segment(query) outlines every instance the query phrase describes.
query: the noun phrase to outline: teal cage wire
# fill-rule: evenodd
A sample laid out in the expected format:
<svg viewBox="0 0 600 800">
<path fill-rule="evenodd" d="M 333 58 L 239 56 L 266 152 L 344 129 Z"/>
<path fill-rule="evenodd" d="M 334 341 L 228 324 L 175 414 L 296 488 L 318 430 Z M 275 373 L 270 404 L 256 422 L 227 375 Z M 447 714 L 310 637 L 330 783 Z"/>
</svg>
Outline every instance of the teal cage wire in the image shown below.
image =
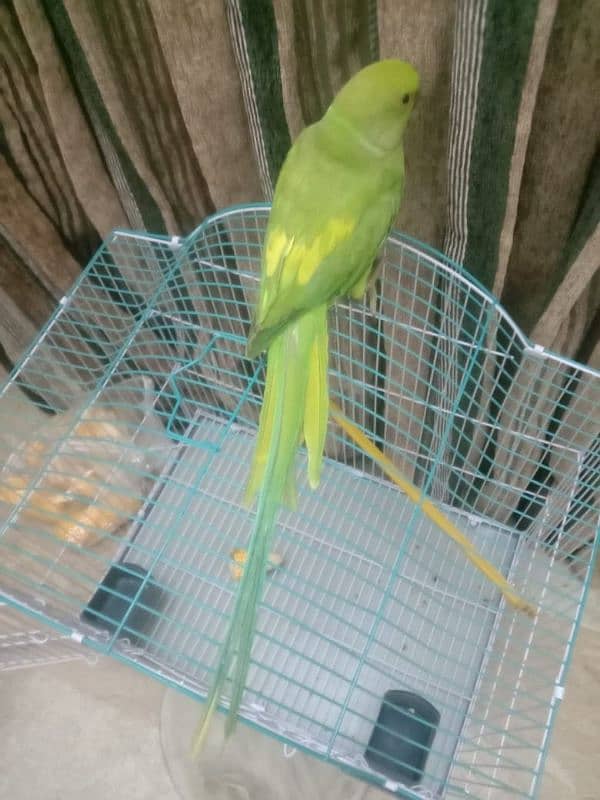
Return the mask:
<svg viewBox="0 0 600 800">
<path fill-rule="evenodd" d="M 304 454 L 298 456 L 300 495 L 297 511 L 281 511 L 275 545 L 284 563 L 267 577 L 242 717 L 276 737 L 407 797 L 534 797 L 592 570 L 598 519 L 600 374 L 529 343 L 494 299 L 455 264 L 407 237 L 393 234 L 384 246 L 376 292 L 366 305 L 341 302 L 332 309 L 330 324 L 330 392 L 345 412 L 448 515 L 539 610 L 535 619 L 513 610 L 452 543 L 331 423 L 322 485 L 313 493 L 305 483 Z M 255 515 L 242 501 L 261 400 L 264 363 L 245 358 L 245 342 L 255 297 L 268 205 L 231 208 L 208 219 L 185 240 L 117 230 L 109 236 L 5 385 L 0 406 L 6 431 L 1 476 L 0 592 L 3 599 L 64 636 L 116 657 L 200 698 L 206 694 L 236 590 L 230 551 L 246 545 Z M 367 752 L 385 692 L 402 689 L 420 696 L 439 712 L 420 770 L 391 773 L 374 765 Z M 17 412 L 10 398 L 18 387 L 38 409 L 34 423 Z"/>
</svg>

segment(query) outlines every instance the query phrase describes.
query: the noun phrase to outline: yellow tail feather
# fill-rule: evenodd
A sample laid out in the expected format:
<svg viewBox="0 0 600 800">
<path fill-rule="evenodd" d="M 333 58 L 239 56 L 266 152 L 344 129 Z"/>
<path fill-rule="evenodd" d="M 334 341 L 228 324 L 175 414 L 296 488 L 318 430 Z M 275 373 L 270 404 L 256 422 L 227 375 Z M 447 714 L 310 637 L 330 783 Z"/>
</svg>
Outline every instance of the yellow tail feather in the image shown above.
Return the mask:
<svg viewBox="0 0 600 800">
<path fill-rule="evenodd" d="M 532 617 L 536 616 L 537 610 L 529 603 L 518 595 L 501 573 L 477 551 L 474 545 L 419 489 L 402 475 L 390 459 L 347 418 L 336 404 L 330 400 L 330 411 L 334 420 L 360 448 L 372 458 L 392 481 L 416 504 L 420 507 L 425 515 L 430 519 L 461 548 L 465 556 L 490 581 L 497 587 L 510 605 Z"/>
<path fill-rule="evenodd" d="M 213 716 L 218 704 L 219 697 L 216 694 L 209 706 L 205 709 L 202 717 L 197 727 L 192 741 L 191 754 L 192 759 L 197 759 L 204 746 L 210 727 Z"/>
<path fill-rule="evenodd" d="M 315 336 L 310 354 L 303 431 L 308 454 L 308 477 L 311 488 L 316 489 L 319 485 L 323 460 L 323 455 L 327 431 L 329 399 L 327 378 L 328 358 L 328 338 L 326 308 L 322 314 L 322 322 L 317 321 Z"/>
</svg>

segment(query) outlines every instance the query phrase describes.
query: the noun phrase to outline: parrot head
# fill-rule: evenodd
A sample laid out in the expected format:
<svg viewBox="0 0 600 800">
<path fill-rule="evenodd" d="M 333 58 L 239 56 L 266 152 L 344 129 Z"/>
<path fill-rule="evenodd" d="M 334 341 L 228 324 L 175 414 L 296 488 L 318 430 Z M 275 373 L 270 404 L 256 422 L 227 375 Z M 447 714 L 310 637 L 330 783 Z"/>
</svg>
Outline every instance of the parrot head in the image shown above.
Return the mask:
<svg viewBox="0 0 600 800">
<path fill-rule="evenodd" d="M 412 111 L 419 88 L 419 75 L 415 68 L 407 62 L 395 59 L 387 59 L 369 65 L 358 72 L 348 81 L 335 97 L 329 110 L 357 132 L 361 138 L 374 148 L 385 152 L 393 150 L 401 145 L 403 132 Z"/>
</svg>

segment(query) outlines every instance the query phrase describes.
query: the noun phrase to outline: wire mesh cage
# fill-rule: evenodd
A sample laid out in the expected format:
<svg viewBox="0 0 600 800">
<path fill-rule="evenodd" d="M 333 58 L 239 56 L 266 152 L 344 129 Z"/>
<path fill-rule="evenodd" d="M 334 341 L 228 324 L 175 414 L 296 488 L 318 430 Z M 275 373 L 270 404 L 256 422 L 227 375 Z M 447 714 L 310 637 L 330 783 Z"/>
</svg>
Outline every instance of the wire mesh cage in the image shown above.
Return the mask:
<svg viewBox="0 0 600 800">
<path fill-rule="evenodd" d="M 384 247 L 376 290 L 368 304 L 338 303 L 330 315 L 330 393 L 344 411 L 470 538 L 539 610 L 535 619 L 514 611 L 467 561 L 453 543 L 331 423 L 322 482 L 317 492 L 306 487 L 304 452 L 298 456 L 299 501 L 297 510 L 280 512 L 276 546 L 284 563 L 268 575 L 242 712 L 245 719 L 277 737 L 406 797 L 534 797 L 591 573 L 598 525 L 600 374 L 528 343 L 496 301 L 455 264 L 407 237 L 393 235 Z M 262 396 L 264 364 L 245 358 L 245 343 L 255 297 L 268 205 L 233 208 L 211 217 L 186 239 L 116 231 L 107 239 L 15 371 L 0 400 L 1 427 L 10 430 L 0 473 L 0 597 L 61 633 L 125 661 L 195 696 L 206 695 L 237 588 L 233 548 L 245 548 L 255 516 L 242 501 Z M 395 733 L 404 748 L 381 760 L 374 733 L 390 733 L 379 711 L 388 692 L 410 698 L 411 733 Z M 18 387 L 44 412 L 35 424 L 22 425 L 6 397 Z"/>
<path fill-rule="evenodd" d="M 0 673 L 30 667 L 38 667 L 85 659 L 95 663 L 96 657 L 90 650 L 91 659 L 86 659 L 86 652 L 66 634 L 58 632 L 50 626 L 35 624 L 25 615 L 4 603 L 0 602 Z"/>
</svg>

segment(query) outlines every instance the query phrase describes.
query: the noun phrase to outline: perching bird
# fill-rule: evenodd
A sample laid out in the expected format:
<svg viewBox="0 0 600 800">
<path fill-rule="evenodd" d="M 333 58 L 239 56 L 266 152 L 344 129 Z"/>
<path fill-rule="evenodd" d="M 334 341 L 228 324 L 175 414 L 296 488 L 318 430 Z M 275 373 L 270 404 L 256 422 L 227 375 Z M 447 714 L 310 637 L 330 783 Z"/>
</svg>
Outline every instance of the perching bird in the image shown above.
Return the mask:
<svg viewBox="0 0 600 800">
<path fill-rule="evenodd" d="M 247 347 L 249 358 L 267 350 L 267 375 L 256 446 L 245 498 L 250 504 L 258 493 L 256 520 L 233 613 L 203 717 L 193 742 L 193 754 L 198 754 L 227 678 L 232 678 L 232 688 L 226 734 L 232 733 L 244 692 L 254 635 L 257 607 L 260 600 L 278 509 L 283 502 L 293 507 L 296 495 L 294 463 L 299 444 L 304 440 L 308 454 L 308 476 L 311 487 L 316 489 L 320 479 L 329 410 L 327 378 L 328 350 L 327 311 L 336 298 L 347 295 L 360 300 L 367 287 L 376 255 L 387 235 L 398 210 L 404 187 L 403 135 L 419 88 L 418 72 L 407 62 L 391 59 L 369 65 L 352 77 L 336 96 L 321 120 L 303 130 L 289 151 L 278 178 L 266 234 L 259 298 Z"/>
</svg>

